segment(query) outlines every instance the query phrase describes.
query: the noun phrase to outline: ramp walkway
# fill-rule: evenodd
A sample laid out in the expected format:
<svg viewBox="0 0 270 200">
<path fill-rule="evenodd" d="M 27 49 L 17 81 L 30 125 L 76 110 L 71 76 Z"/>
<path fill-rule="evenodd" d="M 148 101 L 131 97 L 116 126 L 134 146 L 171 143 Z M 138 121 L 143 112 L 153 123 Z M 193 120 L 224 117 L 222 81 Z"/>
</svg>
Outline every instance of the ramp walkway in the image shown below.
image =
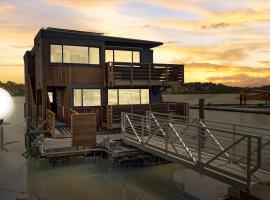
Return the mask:
<svg viewBox="0 0 270 200">
<path fill-rule="evenodd" d="M 140 115 L 122 112 L 121 117 L 121 127 L 125 142 L 140 149 L 173 162 L 178 163 L 195 170 L 201 173 L 238 188 L 248 188 L 256 183 L 270 182 L 270 129 L 266 129 L 257 127 L 206 120 L 193 118 L 189 118 L 178 115 L 153 112 L 146 112 L 146 115 Z"/>
</svg>

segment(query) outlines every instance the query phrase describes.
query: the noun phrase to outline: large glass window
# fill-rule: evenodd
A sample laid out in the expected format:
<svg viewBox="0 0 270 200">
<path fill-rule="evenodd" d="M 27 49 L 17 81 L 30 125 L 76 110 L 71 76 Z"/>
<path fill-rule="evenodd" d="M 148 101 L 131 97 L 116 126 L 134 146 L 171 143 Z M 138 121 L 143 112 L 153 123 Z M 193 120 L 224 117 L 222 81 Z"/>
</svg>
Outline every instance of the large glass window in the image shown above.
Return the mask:
<svg viewBox="0 0 270 200">
<path fill-rule="evenodd" d="M 92 64 L 100 64 L 99 48 L 94 47 L 90 47 L 89 50 L 89 63 Z"/>
<path fill-rule="evenodd" d="M 120 50 L 114 50 L 114 61 L 117 62 L 132 62 L 132 51 Z"/>
<path fill-rule="evenodd" d="M 140 92 L 141 96 L 141 104 L 149 104 L 149 89 L 142 89 L 140 90 L 141 94 Z"/>
<path fill-rule="evenodd" d="M 134 104 L 149 104 L 149 90 L 147 89 L 109 89 L 108 92 L 108 105 L 114 105 L 121 104 L 119 105 Z"/>
<path fill-rule="evenodd" d="M 73 90 L 74 98 L 74 104 L 75 108 L 77 106 L 81 107 L 82 106 L 100 106 L 101 104 L 101 90 L 99 89 L 75 89 Z"/>
<path fill-rule="evenodd" d="M 50 47 L 50 62 L 53 63 L 66 63 L 85 64 L 92 64 L 99 65 L 100 63 L 100 48 L 96 47 L 77 46 L 67 45 L 61 45 L 51 44 Z"/>
<path fill-rule="evenodd" d="M 73 63 L 88 64 L 88 47 L 74 46 L 70 46 L 64 45 L 63 48 L 63 57 L 64 63 Z"/>
<path fill-rule="evenodd" d="M 55 63 L 62 63 L 62 45 L 57 45 L 51 44 L 50 47 L 50 62 Z"/>
<path fill-rule="evenodd" d="M 113 50 L 105 50 L 105 62 L 113 62 L 114 61 L 113 56 Z"/>
<path fill-rule="evenodd" d="M 140 63 L 140 51 L 121 50 L 105 50 L 105 62 L 117 62 Z"/>
<path fill-rule="evenodd" d="M 101 104 L 101 100 L 100 89 L 83 89 L 83 106 L 100 106 Z"/>
<path fill-rule="evenodd" d="M 116 89 L 109 89 L 108 92 L 108 105 L 115 105 L 119 104 L 118 99 L 118 90 Z"/>
<path fill-rule="evenodd" d="M 133 63 L 140 63 L 140 52 L 138 51 L 133 51 Z"/>
<path fill-rule="evenodd" d="M 119 92 L 119 104 L 140 104 L 140 90 L 138 89 L 120 89 Z"/>
<path fill-rule="evenodd" d="M 73 90 L 73 94 L 74 106 L 78 107 L 76 106 L 82 106 L 82 90 L 80 89 L 75 89 Z"/>
</svg>

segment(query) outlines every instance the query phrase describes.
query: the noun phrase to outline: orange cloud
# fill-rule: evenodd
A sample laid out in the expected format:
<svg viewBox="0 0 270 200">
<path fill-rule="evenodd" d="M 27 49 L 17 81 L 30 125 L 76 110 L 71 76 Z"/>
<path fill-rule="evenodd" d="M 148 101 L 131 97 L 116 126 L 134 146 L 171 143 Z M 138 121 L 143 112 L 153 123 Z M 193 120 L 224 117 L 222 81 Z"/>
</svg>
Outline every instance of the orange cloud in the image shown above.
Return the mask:
<svg viewBox="0 0 270 200">
<path fill-rule="evenodd" d="M 270 68 L 254 68 L 245 66 L 239 67 L 233 66 L 219 65 L 207 63 L 191 63 L 185 65 L 185 82 L 209 82 L 222 83 L 237 86 L 248 86 L 256 86 L 269 83 L 270 72 Z M 178 63 L 181 61 L 175 60 L 174 63 Z M 247 81 L 248 78 L 251 81 Z"/>
<path fill-rule="evenodd" d="M 235 74 L 235 75 L 220 77 L 210 77 L 207 79 L 211 82 L 220 83 L 226 84 L 224 85 L 236 86 L 247 87 L 251 87 L 262 86 L 262 82 L 265 85 L 270 85 L 270 76 L 262 77 L 253 77 L 246 74 Z"/>
</svg>

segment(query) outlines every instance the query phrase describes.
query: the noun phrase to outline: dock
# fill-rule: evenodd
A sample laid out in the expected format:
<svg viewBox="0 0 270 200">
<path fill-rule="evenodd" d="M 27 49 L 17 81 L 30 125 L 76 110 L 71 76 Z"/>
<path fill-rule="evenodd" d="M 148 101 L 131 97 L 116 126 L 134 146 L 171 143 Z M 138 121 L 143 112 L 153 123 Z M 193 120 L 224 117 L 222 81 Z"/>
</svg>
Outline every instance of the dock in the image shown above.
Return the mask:
<svg viewBox="0 0 270 200">
<path fill-rule="evenodd" d="M 204 109 L 207 110 L 223 111 L 234 112 L 248 113 L 265 114 L 270 114 L 270 107 L 268 106 L 256 106 L 252 105 L 248 106 L 230 105 L 221 105 L 215 104 L 217 105 L 205 105 Z M 190 105 L 190 109 L 199 109 L 199 106 L 197 105 Z"/>
</svg>

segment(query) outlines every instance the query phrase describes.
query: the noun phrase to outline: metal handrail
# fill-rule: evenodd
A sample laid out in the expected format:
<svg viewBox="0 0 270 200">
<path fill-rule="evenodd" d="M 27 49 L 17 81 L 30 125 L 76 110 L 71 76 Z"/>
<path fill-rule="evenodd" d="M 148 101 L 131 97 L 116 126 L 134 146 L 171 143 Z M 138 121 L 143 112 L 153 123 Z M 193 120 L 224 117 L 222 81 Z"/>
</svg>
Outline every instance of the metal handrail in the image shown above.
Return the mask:
<svg viewBox="0 0 270 200">
<path fill-rule="evenodd" d="M 253 180 L 260 180 L 253 175 L 261 166 L 261 137 L 257 135 L 249 134 L 239 131 L 225 129 L 212 127 L 205 124 L 205 120 L 195 119 L 191 120 L 182 116 L 171 114 L 158 113 L 147 111 L 146 116 L 136 114 L 126 113 L 122 113 L 121 123 L 125 141 L 137 145 L 144 150 L 152 152 L 164 157 L 172 160 L 179 159 L 196 167 L 205 171 L 219 174 L 219 176 L 225 177 L 237 180 L 241 182 L 244 182 L 248 188 Z M 203 141 L 201 133 L 206 132 L 211 139 Z M 237 152 L 232 151 L 233 147 L 237 149 Z M 218 146 L 213 148 L 212 142 Z M 184 150 L 187 154 L 182 154 Z M 256 153 L 256 157 L 252 156 Z M 159 131 L 163 134 L 158 134 Z"/>
</svg>

